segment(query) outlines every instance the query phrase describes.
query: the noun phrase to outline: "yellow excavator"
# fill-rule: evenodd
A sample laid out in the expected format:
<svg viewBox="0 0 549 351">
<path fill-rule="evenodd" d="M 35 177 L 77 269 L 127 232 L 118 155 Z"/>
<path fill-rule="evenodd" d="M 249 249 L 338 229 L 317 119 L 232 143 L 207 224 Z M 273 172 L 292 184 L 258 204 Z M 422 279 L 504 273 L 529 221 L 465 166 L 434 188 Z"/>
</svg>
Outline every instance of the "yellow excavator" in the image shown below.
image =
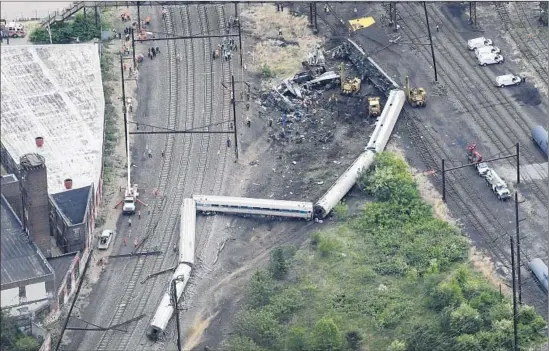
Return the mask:
<svg viewBox="0 0 549 351">
<path fill-rule="evenodd" d="M 426 103 L 426 90 L 423 88 L 410 88 L 410 81 L 409 76 L 406 76 L 406 97 L 408 101 L 412 107 L 425 107 Z"/>
<path fill-rule="evenodd" d="M 368 111 L 369 117 L 378 117 L 381 113 L 380 97 L 368 97 Z"/>
<path fill-rule="evenodd" d="M 342 62 L 340 65 L 340 77 L 342 93 L 345 94 L 351 94 L 359 92 L 361 88 L 361 79 L 357 78 L 347 79 L 345 76 L 344 68 L 344 64 Z"/>
</svg>

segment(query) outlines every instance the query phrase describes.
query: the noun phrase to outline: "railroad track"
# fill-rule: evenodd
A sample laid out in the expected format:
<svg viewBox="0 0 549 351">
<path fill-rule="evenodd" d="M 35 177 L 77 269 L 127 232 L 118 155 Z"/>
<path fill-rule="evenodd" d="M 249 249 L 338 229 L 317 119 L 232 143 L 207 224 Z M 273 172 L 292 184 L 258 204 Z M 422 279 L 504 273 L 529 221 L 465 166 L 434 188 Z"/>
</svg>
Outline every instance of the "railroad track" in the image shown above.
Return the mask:
<svg viewBox="0 0 549 351">
<path fill-rule="evenodd" d="M 502 90 L 496 88 L 490 83 L 493 79 L 489 75 L 487 70 L 475 65 L 476 75 L 467 74 L 467 67 L 473 59 L 468 55 L 463 54 L 461 48 L 451 47 L 450 42 L 459 43 L 460 39 L 453 30 L 449 30 L 442 34 L 450 36 L 450 40 L 443 40 L 437 41 L 438 61 L 444 63 L 447 57 L 453 57 L 452 63 L 448 61 L 446 72 L 446 77 L 455 88 L 451 90 L 456 92 L 463 108 L 472 116 L 476 116 L 475 120 L 482 128 L 492 142 L 501 151 L 508 148 L 518 141 L 528 143 L 521 148 L 521 159 L 533 164 L 537 163 L 537 159 L 531 151 L 538 152 L 531 140 L 531 131 L 529 127 L 532 123 L 524 117 L 524 112 L 518 108 L 516 102 L 508 98 Z M 528 181 L 526 186 L 539 201 L 546 206 L 549 200 L 547 191 L 538 185 L 538 180 L 534 179 L 527 174 L 522 174 L 523 178 Z M 409 17 L 415 22 L 417 26 L 426 27 L 419 19 L 420 14 L 416 12 L 414 5 L 406 4 L 415 15 Z M 444 20 L 435 9 L 431 9 L 430 15 L 441 24 Z M 513 126 L 503 122 L 501 117 L 507 115 L 517 124 Z M 466 94 L 474 86 L 477 90 L 475 95 L 476 101 Z M 516 165 L 513 159 L 505 161 L 516 170 Z M 467 77 L 471 84 L 465 85 L 460 77 Z M 427 50 L 421 51 L 428 62 L 429 60 Z M 545 175 L 536 170 L 538 177 L 542 179 Z M 486 105 L 486 109 L 478 109 L 478 105 Z M 456 75 L 457 67 L 462 74 Z M 516 133 L 522 129 L 522 133 Z M 504 143 L 501 139 L 507 139 Z M 403 23 L 407 22 L 401 19 Z M 407 27 L 404 32 L 408 31 Z"/>
<path fill-rule="evenodd" d="M 506 29 L 512 38 L 518 45 L 526 60 L 529 61 L 532 67 L 538 74 L 545 84 L 548 85 L 549 81 L 548 73 L 546 68 L 547 62 L 547 57 L 545 57 L 545 62 L 542 62 L 539 57 L 539 51 L 537 55 L 532 51 L 528 42 L 523 36 L 524 33 L 516 33 L 517 29 L 514 23 L 511 19 L 508 9 L 504 3 L 496 2 L 494 5 L 498 14 L 500 17 Z M 536 41 L 532 41 L 538 48 L 542 52 Z"/>
<path fill-rule="evenodd" d="M 540 39 L 538 34 L 542 34 L 542 27 L 538 23 L 532 24 L 528 14 L 524 8 L 524 2 L 513 2 L 512 5 L 517 9 L 517 13 L 520 21 L 523 25 L 522 27 L 530 34 L 533 33 L 537 34 L 531 36 L 529 41 L 534 45 L 539 54 L 543 54 L 542 58 L 547 61 L 548 57 L 547 55 L 548 45 L 544 41 Z"/>
<path fill-rule="evenodd" d="M 129 307 L 130 314 L 135 315 L 137 311 L 142 310 L 145 303 L 143 297 L 148 294 L 142 294 L 138 301 L 133 301 L 137 284 L 141 279 L 144 273 L 152 273 L 153 269 L 161 265 L 165 259 L 165 255 L 154 257 L 142 257 L 138 258 L 129 280 L 122 291 L 121 298 L 114 312 L 110 325 L 121 322 L 126 315 Z M 178 208 L 174 208 L 173 199 L 163 196 L 155 201 L 152 213 L 148 218 L 144 240 L 154 237 L 154 244 L 150 239 L 140 251 L 146 251 L 154 247 L 164 252 L 169 252 L 170 246 L 171 233 L 161 230 L 171 221 L 176 221 Z M 177 54 L 175 43 L 167 41 L 167 57 L 169 68 L 168 80 L 169 84 L 168 119 L 167 128 L 174 129 L 180 128 L 181 122 L 178 117 L 179 105 L 178 95 L 180 87 L 179 76 L 177 68 Z M 177 141 L 174 135 L 170 135 L 165 150 L 165 155 L 162 168 L 160 172 L 158 189 L 162 195 L 166 194 L 170 189 L 169 185 L 178 177 L 181 168 L 175 166 L 174 157 L 184 146 L 179 138 Z M 102 336 L 97 346 L 97 350 L 125 349 L 128 343 L 130 335 L 126 334 L 121 337 L 113 331 L 106 331 Z M 164 27 L 167 32 L 175 34 L 172 10 L 164 21 Z M 119 339 L 118 346 L 114 346 L 114 339 Z M 161 235 L 155 235 L 159 230 Z"/>
<path fill-rule="evenodd" d="M 491 116 L 486 113 L 481 113 L 475 109 L 475 101 L 464 91 L 471 87 L 463 87 L 458 83 L 461 77 L 469 76 L 466 72 L 463 65 L 458 60 L 446 63 L 445 56 L 439 54 L 438 64 L 441 70 L 445 75 L 445 80 L 449 86 L 453 86 L 452 92 L 455 92 L 465 112 L 475 116 L 475 121 L 480 125 L 494 145 L 498 146 L 498 150 L 504 150 L 512 144 L 511 138 L 506 145 L 500 141 L 499 135 L 511 134 L 517 136 L 516 133 L 503 129 L 499 121 L 500 116 L 506 111 L 500 111 L 494 115 L 493 109 L 487 109 L 486 112 L 492 112 Z M 524 186 L 529 188 L 542 204 L 546 203 L 547 197 L 546 191 L 543 191 L 533 179 Z M 403 22 L 406 29 L 401 30 L 412 39 L 419 39 L 411 29 L 410 23 Z M 480 88 L 478 92 L 486 101 L 490 100 L 484 90 L 493 91 L 495 87 L 486 87 L 486 89 Z M 419 27 L 422 24 L 412 8 L 413 15 L 408 17 L 413 19 Z M 449 48 L 445 43 L 448 41 L 442 41 L 442 47 L 446 50 L 455 52 L 460 50 Z M 424 49 L 421 53 L 428 62 L 430 57 Z M 525 151 L 526 156 L 525 158 L 531 162 L 533 158 L 531 154 Z M 472 85 L 479 86 L 484 82 L 477 79 Z M 499 126 L 504 133 L 496 130 L 493 125 Z M 490 215 L 496 222 L 500 222 L 490 211 Z M 472 193 L 472 200 L 479 195 Z M 505 102 L 496 96 L 498 102 Z M 456 68 L 462 72 L 456 74 Z M 484 208 L 490 206 L 486 204 L 482 206 Z M 436 13 L 431 13 L 434 17 L 436 17 Z M 459 39 L 454 36 L 453 40 Z M 515 110 L 516 114 L 520 114 L 519 112 Z M 485 72 L 482 73 L 488 78 Z M 401 8 L 406 5 L 402 4 Z M 512 162 L 509 163 L 514 166 Z"/>
<path fill-rule="evenodd" d="M 227 150 L 221 148 L 222 142 L 220 135 L 201 134 L 193 137 L 192 153 L 196 161 L 187 163 L 184 167 L 192 170 L 192 181 L 188 181 L 186 176 L 178 185 L 179 189 L 184 189 L 183 194 L 189 196 L 197 192 L 203 192 L 204 188 L 217 193 L 223 183 Z M 218 94 L 214 94 L 215 89 L 212 59 L 212 46 L 211 39 L 186 40 L 185 45 L 188 52 L 193 52 L 192 57 L 200 56 L 201 70 L 196 69 L 197 62 L 193 62 L 191 58 L 187 63 L 187 72 L 196 71 L 205 74 L 203 79 L 198 75 L 194 76 L 195 82 L 190 81 L 186 84 L 190 92 L 187 95 L 187 106 L 203 104 L 203 109 L 187 109 L 188 113 L 202 116 L 195 124 L 193 119 L 187 118 L 186 129 L 201 127 L 216 122 L 214 112 L 214 101 L 218 102 Z M 183 32 L 186 35 L 201 33 L 209 33 L 208 15 L 206 5 L 179 7 L 179 16 L 185 25 Z M 143 300 L 147 303 L 148 312 L 153 313 L 157 306 L 160 298 L 166 287 L 166 277 L 158 277 L 152 284 L 153 294 Z M 196 234 L 198 242 L 210 239 L 213 234 L 211 229 L 215 218 L 207 218 Z M 140 333 L 132 338 L 137 341 L 136 346 L 148 342 L 142 328 L 136 328 Z M 154 349 L 163 348 L 164 340 L 153 344 L 148 344 L 148 348 Z M 220 151 L 217 158 L 213 157 L 212 144 Z M 169 230 L 174 233 L 177 221 L 173 221 L 173 225 Z M 203 85 L 202 98 L 199 90 L 198 81 Z M 176 337 L 174 330 L 166 334 Z M 152 299 L 149 297 L 159 295 L 159 299 Z M 149 322 L 147 318 L 145 328 Z M 217 130 L 215 126 L 211 130 Z M 196 249 L 197 255 L 200 249 Z M 180 204 L 177 209 L 179 213 Z M 169 326 L 170 331 L 173 326 Z"/>
<path fill-rule="evenodd" d="M 481 241 L 489 247 L 495 248 L 494 253 L 497 258 L 507 266 L 510 266 L 507 251 L 494 244 L 499 240 L 500 236 L 496 237 L 493 232 L 501 232 L 502 229 L 497 221 L 488 222 L 488 219 L 495 219 L 493 213 L 483 209 L 487 207 L 477 205 L 484 202 L 474 190 L 462 185 L 471 176 L 462 174 L 465 170 L 457 170 L 447 175 L 447 193 L 449 198 L 455 201 L 460 213 L 471 225 L 480 237 Z M 427 169 L 432 169 L 440 171 L 440 161 L 436 162 L 435 155 L 437 154 L 446 159 L 453 159 L 450 155 L 444 151 L 445 146 L 440 144 L 435 136 L 426 129 L 418 126 L 418 119 L 414 111 L 407 111 L 404 109 L 403 114 L 410 137 L 413 142 L 418 154 L 422 159 Z M 436 183 L 441 184 L 440 175 L 435 174 L 434 179 Z M 522 257 L 525 262 L 528 258 L 527 253 L 521 250 Z M 337 18 L 332 8 L 329 12 Z M 504 228 L 502 232 L 507 232 Z"/>
</svg>

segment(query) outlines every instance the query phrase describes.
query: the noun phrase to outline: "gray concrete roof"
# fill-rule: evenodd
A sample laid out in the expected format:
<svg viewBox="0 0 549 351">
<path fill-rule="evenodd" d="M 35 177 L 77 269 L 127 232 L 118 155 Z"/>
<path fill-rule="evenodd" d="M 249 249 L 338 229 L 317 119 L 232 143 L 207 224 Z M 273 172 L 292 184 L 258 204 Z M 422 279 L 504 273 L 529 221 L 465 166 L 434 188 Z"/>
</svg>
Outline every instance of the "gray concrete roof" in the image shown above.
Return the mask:
<svg viewBox="0 0 549 351">
<path fill-rule="evenodd" d="M 91 188 L 91 186 L 81 188 L 68 190 L 51 196 L 58 207 L 65 216 L 70 222 L 71 225 L 82 223 L 84 219 L 88 203 L 88 199 Z"/>
<path fill-rule="evenodd" d="M 1 246 L 0 278 L 2 286 L 12 283 L 42 277 L 53 274 L 53 270 L 48 265 L 44 257 L 36 246 L 29 241 L 26 235 L 23 231 L 21 224 L 15 215 L 4 197 L 0 195 L 0 216 L 1 224 L 0 228 Z"/>
<path fill-rule="evenodd" d="M 70 44 L 66 45 L 45 45 L 1 46 L 2 63 L 1 68 L 1 142 L 17 164 L 21 155 L 34 152 L 44 156 L 48 170 L 48 193 L 53 194 L 64 191 L 64 179 L 69 178 L 73 179 L 73 187 L 78 188 L 94 184 L 96 190 L 101 171 L 104 117 L 104 100 L 100 67 L 100 61 L 96 44 Z M 38 148 L 35 142 L 36 137 L 44 137 L 44 147 Z"/>
<path fill-rule="evenodd" d="M 56 292 L 58 290 L 73 260 L 77 253 L 78 252 L 69 253 L 64 255 L 47 259 L 49 263 L 55 272 L 55 281 L 54 283 Z"/>
</svg>

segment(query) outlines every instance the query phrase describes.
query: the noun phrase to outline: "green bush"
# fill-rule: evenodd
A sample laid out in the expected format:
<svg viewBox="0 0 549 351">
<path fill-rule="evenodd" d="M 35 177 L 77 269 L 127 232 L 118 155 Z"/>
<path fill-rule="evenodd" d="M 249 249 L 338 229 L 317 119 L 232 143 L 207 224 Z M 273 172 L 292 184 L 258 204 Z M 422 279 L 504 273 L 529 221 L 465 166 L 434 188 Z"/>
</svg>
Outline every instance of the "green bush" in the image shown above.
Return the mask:
<svg viewBox="0 0 549 351">
<path fill-rule="evenodd" d="M 360 186 L 378 201 L 367 203 L 359 216 L 339 222 L 336 228 L 311 234 L 311 250 L 303 247 L 295 256 L 284 254 L 281 249 L 273 251 L 269 269 L 272 274 L 258 273 L 252 277 L 244 322 L 237 327 L 238 343 L 248 342 L 241 348 L 258 346 L 270 350 L 356 350 L 361 348 L 396 351 L 434 351 L 507 350 L 512 346 L 512 309 L 509 299 L 503 296 L 467 263 L 468 243 L 458 230 L 447 223 L 434 218 L 430 207 L 422 201 L 414 181 L 403 161 L 395 155 L 380 152 L 376 157 L 375 168 L 361 175 Z M 525 306 L 520 308 L 519 341 L 521 349 L 530 349 L 547 341 L 543 334 L 545 322 L 531 307 Z M 291 279 L 273 280 L 276 271 L 292 272 Z"/>
<path fill-rule="evenodd" d="M 95 23 L 95 19 L 93 14 L 84 15 L 82 12 L 76 15 L 74 20 L 71 21 L 57 22 L 50 25 L 52 44 L 66 44 L 72 42 L 78 38 L 82 43 L 96 38 L 100 38 L 100 26 Z M 47 29 L 38 26 L 29 36 L 29 41 L 35 44 L 50 44 L 50 36 Z"/>
<path fill-rule="evenodd" d="M 265 64 L 262 68 L 262 74 L 263 78 L 270 79 L 268 78 L 273 78 L 276 76 L 275 74 L 269 66 Z"/>
<path fill-rule="evenodd" d="M 283 248 L 277 246 L 271 253 L 269 269 L 271 276 L 278 280 L 284 279 L 288 271 L 287 263 L 286 262 L 286 258 L 284 257 L 284 253 Z"/>
<path fill-rule="evenodd" d="M 349 208 L 347 203 L 343 201 L 341 201 L 334 207 L 334 211 L 336 219 L 341 220 L 346 219 L 349 213 Z"/>
</svg>

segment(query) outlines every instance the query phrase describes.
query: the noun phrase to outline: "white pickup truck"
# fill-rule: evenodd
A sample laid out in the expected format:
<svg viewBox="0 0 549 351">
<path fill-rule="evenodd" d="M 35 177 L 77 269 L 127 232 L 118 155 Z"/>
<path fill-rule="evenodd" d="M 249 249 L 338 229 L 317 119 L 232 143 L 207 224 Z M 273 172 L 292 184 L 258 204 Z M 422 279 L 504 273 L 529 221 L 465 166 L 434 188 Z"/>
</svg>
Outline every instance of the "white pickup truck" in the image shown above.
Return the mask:
<svg viewBox="0 0 549 351">
<path fill-rule="evenodd" d="M 483 162 L 481 162 L 476 164 L 475 163 L 475 167 L 477 171 L 477 172 L 481 177 L 486 178 L 487 174 L 490 170 L 487 163 Z"/>
</svg>

